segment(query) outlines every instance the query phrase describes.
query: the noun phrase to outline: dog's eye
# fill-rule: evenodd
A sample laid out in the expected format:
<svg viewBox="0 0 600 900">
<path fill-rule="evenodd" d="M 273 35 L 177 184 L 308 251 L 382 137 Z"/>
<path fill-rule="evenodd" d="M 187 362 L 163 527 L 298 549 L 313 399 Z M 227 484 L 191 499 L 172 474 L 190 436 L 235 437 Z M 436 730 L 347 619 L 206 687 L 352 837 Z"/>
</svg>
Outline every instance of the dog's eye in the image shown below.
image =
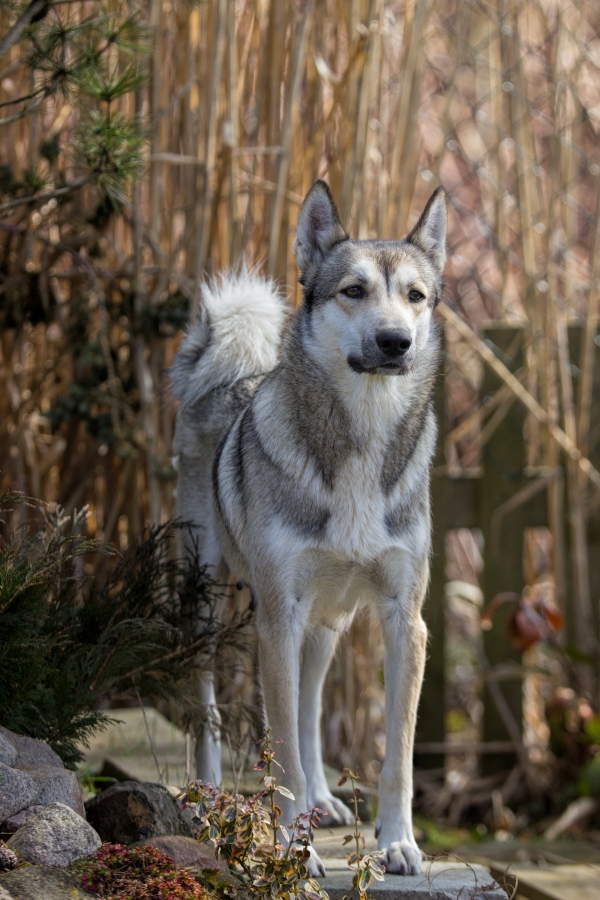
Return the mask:
<svg viewBox="0 0 600 900">
<path fill-rule="evenodd" d="M 362 299 L 365 295 L 365 291 L 361 286 L 357 285 L 352 285 L 342 290 L 342 293 L 352 299 Z"/>
<path fill-rule="evenodd" d="M 408 293 L 408 298 L 410 302 L 416 303 L 421 301 L 424 297 L 423 293 L 415 289 L 411 289 Z"/>
</svg>

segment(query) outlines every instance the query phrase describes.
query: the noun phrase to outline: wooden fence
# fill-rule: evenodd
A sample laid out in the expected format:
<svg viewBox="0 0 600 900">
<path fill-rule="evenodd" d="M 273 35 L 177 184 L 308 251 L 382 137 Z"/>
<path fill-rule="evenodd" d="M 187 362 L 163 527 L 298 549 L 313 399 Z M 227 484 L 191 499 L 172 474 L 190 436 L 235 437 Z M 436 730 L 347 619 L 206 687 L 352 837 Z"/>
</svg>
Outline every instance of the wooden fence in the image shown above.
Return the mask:
<svg viewBox="0 0 600 900">
<path fill-rule="evenodd" d="M 415 759 L 417 767 L 432 768 L 442 766 L 449 747 L 445 726 L 446 640 L 444 597 L 446 582 L 446 533 L 453 528 L 481 529 L 484 543 L 482 589 L 486 604 L 502 591 L 521 594 L 527 584 L 524 569 L 524 544 L 526 529 L 543 526 L 551 530 L 556 599 L 565 619 L 564 633 L 557 638 L 575 659 L 583 660 L 572 596 L 576 536 L 569 497 L 562 496 L 567 489 L 564 459 L 558 458 L 554 466 L 528 466 L 526 436 L 532 425 L 524 407 L 513 397 L 492 425 L 489 438 L 481 447 L 481 467 L 454 475 L 445 464 L 444 448 L 447 431 L 445 380 L 441 377 L 436 399 L 440 429 L 437 463 L 432 484 L 434 535 L 431 583 L 425 613 L 430 634 L 429 653 L 419 715 Z M 522 657 L 506 635 L 511 606 L 504 606 L 496 613 L 491 630 L 482 632 L 483 696 L 484 708 L 482 741 L 471 747 L 481 755 L 481 770 L 484 775 L 513 767 L 521 744 L 523 683 Z M 495 323 L 484 330 L 486 343 L 514 374 L 521 374 L 530 334 L 529 330 L 515 325 Z M 593 644 L 598 640 L 600 585 L 600 507 L 591 496 L 587 504 L 587 540 L 594 635 Z M 590 461 L 597 467 L 600 462 L 600 366 L 597 359 L 594 375 Z M 482 408 L 502 387 L 502 381 L 487 367 L 481 389 Z M 570 359 L 577 359 L 583 329 L 575 326 L 569 329 Z M 513 676 L 502 680 L 495 675 L 495 667 L 514 661 Z M 571 375 L 576 380 L 580 373 L 571 365 Z M 584 680 L 591 663 L 583 663 Z"/>
</svg>

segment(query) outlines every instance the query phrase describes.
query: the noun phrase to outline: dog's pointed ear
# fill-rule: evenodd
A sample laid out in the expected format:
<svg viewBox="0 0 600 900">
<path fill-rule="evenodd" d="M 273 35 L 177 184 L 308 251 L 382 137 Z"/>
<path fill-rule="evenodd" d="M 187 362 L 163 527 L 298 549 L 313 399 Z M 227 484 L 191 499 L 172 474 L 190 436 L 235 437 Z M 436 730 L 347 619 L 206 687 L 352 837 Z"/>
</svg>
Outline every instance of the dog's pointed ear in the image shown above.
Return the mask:
<svg viewBox="0 0 600 900">
<path fill-rule="evenodd" d="M 446 260 L 446 241 L 447 219 L 446 194 L 443 188 L 439 187 L 431 196 L 417 224 L 408 236 L 407 241 L 420 249 L 431 259 L 440 275 L 443 271 Z"/>
<path fill-rule="evenodd" d="M 335 203 L 328 185 L 322 180 L 317 180 L 310 189 L 304 201 L 299 214 L 297 225 L 297 233 L 294 245 L 294 252 L 297 262 L 302 274 L 311 266 L 319 263 L 336 243 L 349 238 L 341 224 Z"/>
</svg>

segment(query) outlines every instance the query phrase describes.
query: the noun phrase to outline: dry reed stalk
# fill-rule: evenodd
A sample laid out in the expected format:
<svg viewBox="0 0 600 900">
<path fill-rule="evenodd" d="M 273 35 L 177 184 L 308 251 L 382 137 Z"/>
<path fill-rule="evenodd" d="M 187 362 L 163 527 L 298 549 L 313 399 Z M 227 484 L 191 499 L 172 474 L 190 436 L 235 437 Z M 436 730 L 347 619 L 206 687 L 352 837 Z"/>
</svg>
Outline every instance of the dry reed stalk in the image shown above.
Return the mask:
<svg viewBox="0 0 600 900">
<path fill-rule="evenodd" d="M 161 89 L 162 41 L 162 0 L 151 0 L 150 19 L 150 26 L 153 36 L 153 45 L 151 87 L 151 116 L 152 128 L 151 133 L 150 194 L 149 229 L 156 241 L 161 240 L 158 232 L 160 208 L 160 168 L 156 158 L 160 150 L 161 141 L 160 136 Z"/>
<path fill-rule="evenodd" d="M 230 143 L 232 151 L 229 155 L 228 175 L 229 181 L 228 227 L 229 233 L 228 258 L 227 264 L 235 266 L 239 263 L 242 252 L 238 193 L 239 189 L 239 158 L 237 152 L 239 145 L 239 111 L 238 88 L 238 52 L 236 36 L 235 6 L 233 2 L 229 2 L 227 8 L 227 25 L 228 37 L 227 41 L 228 65 L 227 97 L 228 111 L 226 122 L 226 127 L 231 129 Z"/>
<path fill-rule="evenodd" d="M 286 103 L 285 117 L 282 126 L 282 152 L 279 157 L 279 167 L 277 179 L 277 187 L 273 207 L 270 232 L 268 263 L 268 271 L 272 274 L 276 273 L 284 204 L 284 195 L 287 185 L 290 168 L 294 124 L 296 119 L 307 41 L 312 21 L 314 0 L 306 0 L 299 28 L 300 33 L 296 40 L 296 48 L 291 68 L 291 87 Z"/>
<path fill-rule="evenodd" d="M 416 5 L 413 22 L 410 32 L 410 42 L 404 67 L 402 87 L 397 117 L 397 123 L 390 166 L 390 194 L 392 199 L 389 204 L 382 237 L 392 237 L 405 231 L 408 209 L 413 193 L 414 181 L 405 178 L 405 171 L 414 171 L 418 144 L 418 132 L 416 116 L 420 98 L 420 79 L 425 58 L 421 51 L 424 33 L 431 6 L 431 0 L 423 0 Z"/>
<path fill-rule="evenodd" d="M 195 292 L 191 312 L 192 318 L 196 315 L 200 297 L 200 282 L 206 266 L 211 238 L 211 226 L 213 222 L 213 203 L 218 201 L 218 193 L 215 189 L 217 150 L 217 131 L 219 123 L 218 103 L 222 69 L 227 35 L 227 0 L 217 0 L 216 5 L 213 42 L 214 54 L 210 92 L 208 101 L 204 179 L 204 187 L 199 227 L 197 232 L 194 274 Z"/>
</svg>

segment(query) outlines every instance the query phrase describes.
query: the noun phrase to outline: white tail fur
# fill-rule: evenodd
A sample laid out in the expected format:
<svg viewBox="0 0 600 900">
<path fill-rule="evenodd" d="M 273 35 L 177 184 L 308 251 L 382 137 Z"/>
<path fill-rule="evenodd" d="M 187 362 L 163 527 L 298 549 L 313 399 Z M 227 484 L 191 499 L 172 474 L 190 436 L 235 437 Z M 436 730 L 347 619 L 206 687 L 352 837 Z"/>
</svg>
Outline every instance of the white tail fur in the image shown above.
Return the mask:
<svg viewBox="0 0 600 900">
<path fill-rule="evenodd" d="M 273 281 L 244 266 L 240 271 L 224 273 L 202 285 L 202 308 L 200 314 L 184 335 L 170 371 L 171 387 L 174 395 L 184 406 L 197 401 L 215 387 L 231 385 L 240 379 L 269 372 L 276 365 L 279 346 L 288 311 L 287 305 Z"/>
</svg>

